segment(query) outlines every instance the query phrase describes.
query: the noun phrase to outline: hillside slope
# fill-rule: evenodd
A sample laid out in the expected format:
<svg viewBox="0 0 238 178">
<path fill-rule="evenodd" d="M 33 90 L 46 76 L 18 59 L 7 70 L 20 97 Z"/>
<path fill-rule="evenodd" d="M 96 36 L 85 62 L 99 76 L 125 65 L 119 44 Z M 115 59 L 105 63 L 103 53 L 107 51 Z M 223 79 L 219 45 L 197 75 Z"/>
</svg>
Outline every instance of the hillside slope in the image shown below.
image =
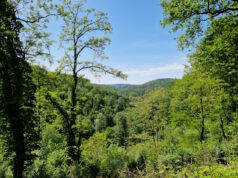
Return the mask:
<svg viewBox="0 0 238 178">
<path fill-rule="evenodd" d="M 166 88 L 177 79 L 168 78 L 164 78 L 166 79 L 159 79 L 150 81 L 146 83 L 140 85 L 126 84 L 103 85 L 108 87 L 119 91 L 125 94 L 132 96 L 136 96 L 143 95 L 146 91 L 150 91 L 157 88 Z"/>
</svg>

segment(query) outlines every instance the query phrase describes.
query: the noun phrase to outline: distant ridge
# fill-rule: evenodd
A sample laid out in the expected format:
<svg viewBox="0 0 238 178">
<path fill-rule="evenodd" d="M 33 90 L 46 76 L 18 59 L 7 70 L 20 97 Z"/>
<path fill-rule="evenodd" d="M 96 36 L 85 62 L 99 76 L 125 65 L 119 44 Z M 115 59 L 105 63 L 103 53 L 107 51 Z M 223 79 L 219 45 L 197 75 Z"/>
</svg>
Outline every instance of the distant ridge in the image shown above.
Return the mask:
<svg viewBox="0 0 238 178">
<path fill-rule="evenodd" d="M 127 89 L 132 88 L 140 85 L 130 84 L 108 84 L 110 85 L 105 85 L 107 86 L 114 89 Z"/>
<path fill-rule="evenodd" d="M 167 78 L 163 78 L 165 79 L 158 79 L 150 81 L 140 85 L 128 84 L 116 84 L 102 85 L 119 91 L 121 91 L 123 93 L 135 96 L 142 95 L 147 91 L 149 91 L 158 88 L 166 88 L 173 82 L 177 80 L 178 79 Z"/>
</svg>

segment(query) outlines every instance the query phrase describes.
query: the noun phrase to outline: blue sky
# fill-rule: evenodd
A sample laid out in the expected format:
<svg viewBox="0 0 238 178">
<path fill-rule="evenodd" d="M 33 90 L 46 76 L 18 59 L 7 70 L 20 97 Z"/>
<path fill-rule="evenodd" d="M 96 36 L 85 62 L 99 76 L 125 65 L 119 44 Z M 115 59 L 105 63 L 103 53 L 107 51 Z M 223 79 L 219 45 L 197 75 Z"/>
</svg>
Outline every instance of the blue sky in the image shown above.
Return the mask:
<svg viewBox="0 0 238 178">
<path fill-rule="evenodd" d="M 117 83 L 123 83 L 140 84 L 152 80 L 160 78 L 181 78 L 183 74 L 184 66 L 186 63 L 186 51 L 178 51 L 176 43 L 174 39 L 178 34 L 170 34 L 167 29 L 163 29 L 160 24 L 160 20 L 162 19 L 162 9 L 158 5 L 159 0 L 88 0 L 87 5 L 89 7 L 93 7 L 98 10 L 108 13 L 109 19 L 113 28 L 113 32 L 109 36 L 112 41 L 111 45 L 106 47 L 106 55 L 110 58 L 102 63 L 121 70 L 128 74 L 128 79 L 126 80 L 117 79 L 110 76 L 104 76 L 100 78 L 96 78 L 87 72 L 82 73 L 94 83 L 112 84 Z M 53 56 L 59 56 L 60 52 L 56 48 L 53 52 Z"/>
</svg>

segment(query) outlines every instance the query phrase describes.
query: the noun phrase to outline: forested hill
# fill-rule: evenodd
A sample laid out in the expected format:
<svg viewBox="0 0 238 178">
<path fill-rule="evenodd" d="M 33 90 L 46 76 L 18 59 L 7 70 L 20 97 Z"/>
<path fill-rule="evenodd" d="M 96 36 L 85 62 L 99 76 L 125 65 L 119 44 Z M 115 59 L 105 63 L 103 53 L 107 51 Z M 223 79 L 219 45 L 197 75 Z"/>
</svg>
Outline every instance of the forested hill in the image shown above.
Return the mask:
<svg viewBox="0 0 238 178">
<path fill-rule="evenodd" d="M 122 93 L 125 94 L 132 96 L 136 96 L 143 95 L 146 91 L 150 91 L 159 88 L 168 88 L 170 84 L 176 81 L 176 79 L 169 78 L 166 78 L 162 79 L 158 79 L 150 81 L 140 85 L 126 84 L 119 84 L 103 85 L 113 89 L 118 90 Z"/>
<path fill-rule="evenodd" d="M 238 178 L 238 32 L 238 0 L 205 1 L 182 0 L 160 0 L 159 4 L 163 10 L 163 16 L 160 22 L 164 28 L 168 26 L 171 32 L 178 32 L 178 48 L 189 50 L 188 59 L 188 65 L 183 76 L 180 80 L 172 79 L 159 79 L 140 85 L 103 85 L 93 84 L 82 76 L 81 72 L 97 75 L 108 74 L 124 79 L 128 76 L 123 72 L 100 63 L 100 58 L 105 58 L 105 46 L 111 43 L 108 35 L 112 29 L 107 13 L 87 8 L 86 1 L 76 0 L 49 1 L 33 0 L 29 1 L 1 0 L 0 5 L 0 178 L 126 178 L 162 178 L 166 177 L 201 178 L 205 177 L 224 178 Z M 54 71 L 48 71 L 40 66 L 47 64 L 42 59 L 47 59 L 59 62 Z M 50 54 L 49 49 L 53 44 L 61 47 L 56 56 Z M 59 27 L 56 31 L 52 31 L 52 38 L 57 38 L 51 40 L 47 25 Z M 118 30 L 124 37 L 118 45 L 126 43 L 125 31 Z M 137 41 L 144 40 L 145 36 L 136 35 Z M 166 49 L 163 54 L 169 56 L 174 55 Z M 150 54 L 159 51 L 150 51 L 143 45 L 144 49 Z M 130 52 L 126 50 L 127 59 L 131 56 Z M 164 38 L 166 45 L 171 43 Z M 40 62 L 39 67 L 32 64 Z M 136 65 L 138 61 L 134 61 L 132 65 Z M 122 66 L 130 65 L 122 62 Z M 170 61 L 163 61 L 165 65 Z M 144 20 L 137 16 L 138 20 Z M 145 39 L 145 43 L 150 40 Z"/>
</svg>

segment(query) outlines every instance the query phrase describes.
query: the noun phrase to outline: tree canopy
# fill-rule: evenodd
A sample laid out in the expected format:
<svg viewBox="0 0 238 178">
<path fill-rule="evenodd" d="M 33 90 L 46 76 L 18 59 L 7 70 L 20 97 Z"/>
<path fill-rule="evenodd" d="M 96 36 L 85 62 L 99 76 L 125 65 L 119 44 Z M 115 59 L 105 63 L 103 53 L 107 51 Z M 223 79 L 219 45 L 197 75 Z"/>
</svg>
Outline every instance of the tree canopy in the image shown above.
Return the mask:
<svg viewBox="0 0 238 178">
<path fill-rule="evenodd" d="M 129 85 L 125 84 L 111 85 L 100 85 L 91 83 L 83 74 L 88 72 L 98 76 L 107 74 L 124 79 L 128 76 L 121 71 L 105 65 L 99 60 L 107 58 L 104 49 L 111 43 L 107 35 L 113 31 L 107 13 L 85 8 L 85 1 L 64 0 L 60 1 L 27 1 L 1 0 L 0 5 L 0 177 L 28 178 L 103 177 L 233 177 L 238 177 L 238 136 L 237 132 L 238 124 L 238 16 L 238 0 L 199 0 L 193 1 L 163 0 L 159 3 L 164 11 L 163 26 L 169 26 L 173 31 L 183 32 L 179 38 L 179 47 L 192 49 L 188 55 L 189 62 L 181 79 L 160 79 L 148 82 L 142 85 Z M 52 18 L 58 18 L 62 24 L 58 42 L 63 55 L 58 64 L 56 69 L 51 71 L 42 66 L 30 62 L 38 60 L 41 65 L 41 60 L 47 58 L 54 61 L 54 57 L 49 54 L 52 40 L 47 30 L 47 26 Z M 86 52 L 88 60 L 82 58 Z"/>
</svg>

